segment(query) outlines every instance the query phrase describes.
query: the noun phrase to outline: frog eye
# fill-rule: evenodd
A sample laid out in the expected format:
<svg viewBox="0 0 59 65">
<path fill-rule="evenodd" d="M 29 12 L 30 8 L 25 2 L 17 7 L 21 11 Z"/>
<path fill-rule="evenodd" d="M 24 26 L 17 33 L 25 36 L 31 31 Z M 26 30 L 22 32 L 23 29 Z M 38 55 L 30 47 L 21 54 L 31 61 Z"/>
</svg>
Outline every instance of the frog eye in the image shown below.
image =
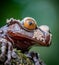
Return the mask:
<svg viewBox="0 0 59 65">
<path fill-rule="evenodd" d="M 24 19 L 23 26 L 28 29 L 30 30 L 34 30 L 36 27 L 36 21 L 32 18 L 28 17 Z"/>
</svg>

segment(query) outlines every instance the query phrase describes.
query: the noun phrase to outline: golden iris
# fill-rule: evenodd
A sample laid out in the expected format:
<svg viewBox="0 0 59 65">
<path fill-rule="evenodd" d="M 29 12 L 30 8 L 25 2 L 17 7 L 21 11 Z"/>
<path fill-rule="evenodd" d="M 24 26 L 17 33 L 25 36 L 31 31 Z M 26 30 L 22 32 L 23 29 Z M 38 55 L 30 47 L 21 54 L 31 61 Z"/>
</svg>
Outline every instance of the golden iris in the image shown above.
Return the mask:
<svg viewBox="0 0 59 65">
<path fill-rule="evenodd" d="M 36 27 L 36 22 L 35 21 L 31 19 L 28 19 L 24 21 L 24 27 L 30 30 L 34 30 Z"/>
</svg>

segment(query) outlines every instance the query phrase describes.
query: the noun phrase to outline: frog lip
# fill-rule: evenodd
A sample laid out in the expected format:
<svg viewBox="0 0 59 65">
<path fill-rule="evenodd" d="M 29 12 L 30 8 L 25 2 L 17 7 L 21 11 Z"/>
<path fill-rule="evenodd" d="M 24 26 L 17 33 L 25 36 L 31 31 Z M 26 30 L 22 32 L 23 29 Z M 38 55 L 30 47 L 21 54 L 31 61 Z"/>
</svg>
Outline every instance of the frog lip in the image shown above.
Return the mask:
<svg viewBox="0 0 59 65">
<path fill-rule="evenodd" d="M 8 31 L 8 34 L 9 36 L 18 40 L 24 40 L 22 39 L 32 41 L 35 43 L 35 42 L 39 44 L 40 45 L 45 46 L 45 44 L 39 40 L 37 40 L 37 39 L 27 35 L 25 35 L 21 33 L 17 33 L 10 31 Z M 10 33 L 11 35 L 12 36 L 9 35 Z"/>
<path fill-rule="evenodd" d="M 30 37 L 32 36 L 26 35 L 22 33 L 17 32 L 17 33 L 10 31 L 7 32 L 9 36 L 15 38 L 16 39 L 20 39 L 20 38 L 32 40 L 34 38 Z"/>
</svg>

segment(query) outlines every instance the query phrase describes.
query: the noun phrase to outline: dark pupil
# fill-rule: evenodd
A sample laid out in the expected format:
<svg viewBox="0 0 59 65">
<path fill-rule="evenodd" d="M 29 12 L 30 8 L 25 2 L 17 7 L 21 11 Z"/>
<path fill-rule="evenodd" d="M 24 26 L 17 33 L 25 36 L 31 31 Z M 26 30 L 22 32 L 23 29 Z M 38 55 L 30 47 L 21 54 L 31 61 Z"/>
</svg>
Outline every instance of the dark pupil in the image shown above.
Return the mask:
<svg viewBox="0 0 59 65">
<path fill-rule="evenodd" d="M 30 25 L 34 24 L 30 21 L 29 24 Z"/>
</svg>

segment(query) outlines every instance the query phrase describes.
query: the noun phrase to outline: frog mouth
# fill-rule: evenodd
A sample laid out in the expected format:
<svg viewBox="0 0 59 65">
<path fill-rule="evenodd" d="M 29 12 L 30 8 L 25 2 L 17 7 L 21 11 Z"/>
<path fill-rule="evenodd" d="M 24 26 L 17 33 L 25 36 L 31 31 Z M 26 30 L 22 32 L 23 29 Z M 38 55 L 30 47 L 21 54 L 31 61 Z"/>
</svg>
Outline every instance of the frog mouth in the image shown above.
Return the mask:
<svg viewBox="0 0 59 65">
<path fill-rule="evenodd" d="M 22 39 L 26 40 L 29 40 L 34 42 L 35 44 L 35 42 L 40 45 L 43 46 L 49 46 L 48 42 L 50 37 L 51 36 L 47 36 L 45 39 L 45 33 L 46 32 L 42 33 L 44 31 L 41 31 L 39 29 L 35 30 L 33 33 L 32 31 L 32 35 L 28 35 L 23 33 L 15 32 L 17 33 L 10 31 L 8 31 L 8 34 L 12 34 L 10 36 L 18 40 L 21 40 L 19 39 L 24 40 Z M 41 37 L 42 34 L 43 37 Z M 46 39 L 47 37 L 47 41 Z"/>
</svg>

